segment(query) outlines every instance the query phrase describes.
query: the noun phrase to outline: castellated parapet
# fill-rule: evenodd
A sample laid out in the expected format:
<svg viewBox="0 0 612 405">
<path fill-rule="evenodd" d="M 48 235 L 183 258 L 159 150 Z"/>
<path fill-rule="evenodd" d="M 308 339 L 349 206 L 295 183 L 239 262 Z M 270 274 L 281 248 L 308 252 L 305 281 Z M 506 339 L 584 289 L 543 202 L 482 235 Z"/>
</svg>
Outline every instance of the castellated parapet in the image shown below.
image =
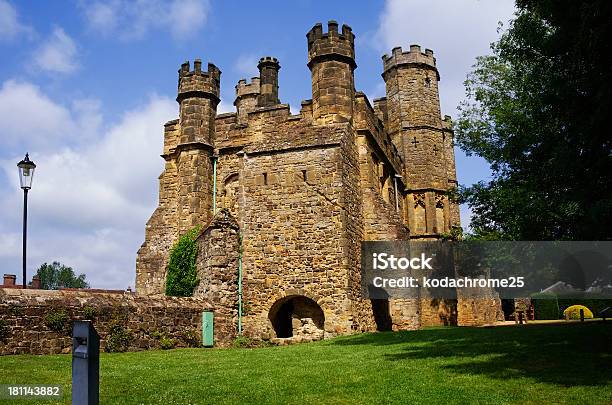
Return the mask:
<svg viewBox="0 0 612 405">
<path fill-rule="evenodd" d="M 396 47 L 383 63 L 386 96 L 371 103 L 365 94 L 355 90 L 355 36 L 349 26 L 329 21 L 326 33 L 318 23 L 307 33 L 307 65 L 311 72 L 312 98 L 302 102 L 299 114 L 292 114 L 279 95 L 279 61 L 270 55 L 258 60 L 259 76 L 236 84 L 235 112 L 217 114 L 220 71 L 212 63 L 204 73 L 197 59 L 192 70 L 186 62 L 179 71 L 179 118 L 165 124 L 163 156 L 166 166 L 160 177 L 159 206 L 147 223 L 145 239 L 137 258 L 137 294 L 149 296 L 164 293 L 168 253 L 180 235 L 198 225 L 202 226 L 197 262 L 200 284 L 195 290 L 196 298 L 212 302 L 216 316 L 238 323 L 238 282 L 242 288 L 242 324 L 244 335 L 264 339 L 310 339 L 360 331 L 413 329 L 425 325 L 452 324 L 457 318 L 454 308 L 475 308 L 446 301 L 408 300 L 364 300 L 360 294 L 361 240 L 399 240 L 437 238 L 459 224 L 458 208 L 446 193 L 456 186 L 451 121 L 441 119 L 437 84 L 439 77 L 433 53 L 414 46 L 407 53 Z M 303 337 L 303 324 L 319 331 Z M 242 279 L 238 279 L 238 263 L 242 263 Z M 472 315 L 460 316 L 465 323 Z"/>
<path fill-rule="evenodd" d="M 355 36 L 349 26 L 343 24 L 341 33 L 338 29 L 338 23 L 332 20 L 328 22 L 328 33 L 323 33 L 322 24 L 317 24 L 307 33 L 308 55 L 308 66 L 311 71 L 312 83 L 313 118 L 320 123 L 346 122 L 352 120 L 353 114 L 355 92 L 353 71 L 356 67 L 354 45 Z"/>
<path fill-rule="evenodd" d="M 241 79 L 235 87 L 236 98 L 233 105 L 236 107 L 238 120 L 241 124 L 247 122 L 247 116 L 248 112 L 254 111 L 257 106 L 260 93 L 260 77 L 253 77 L 249 84 L 245 79 Z"/>
<path fill-rule="evenodd" d="M 409 51 L 403 51 L 401 46 L 393 48 L 391 56 L 386 54 L 382 56 L 383 64 L 383 73 L 395 67 L 403 65 L 420 65 L 424 67 L 429 67 L 435 70 L 437 75 L 437 79 L 439 80 L 439 74 L 437 73 L 436 62 L 432 49 L 426 49 L 422 53 L 420 45 L 411 45 Z"/>
</svg>

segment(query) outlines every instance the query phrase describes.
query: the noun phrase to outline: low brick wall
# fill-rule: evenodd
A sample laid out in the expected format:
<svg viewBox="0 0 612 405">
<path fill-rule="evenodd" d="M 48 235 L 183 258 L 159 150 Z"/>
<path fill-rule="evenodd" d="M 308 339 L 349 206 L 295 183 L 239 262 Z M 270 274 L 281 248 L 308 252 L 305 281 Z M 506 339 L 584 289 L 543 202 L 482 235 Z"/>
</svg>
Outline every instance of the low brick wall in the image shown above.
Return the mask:
<svg viewBox="0 0 612 405">
<path fill-rule="evenodd" d="M 71 332 L 73 320 L 91 319 L 101 338 L 101 350 L 109 350 L 113 347 L 120 350 L 134 351 L 170 347 L 183 347 L 201 345 L 202 311 L 213 311 L 211 304 L 204 299 L 169 297 L 141 297 L 128 292 L 121 293 L 97 292 L 82 290 L 72 291 L 21 290 L 0 288 L 0 354 L 46 354 L 71 353 Z M 215 344 L 223 346 L 230 343 L 232 334 L 228 332 L 233 325 L 231 319 L 227 320 L 220 314 L 215 314 Z"/>
</svg>

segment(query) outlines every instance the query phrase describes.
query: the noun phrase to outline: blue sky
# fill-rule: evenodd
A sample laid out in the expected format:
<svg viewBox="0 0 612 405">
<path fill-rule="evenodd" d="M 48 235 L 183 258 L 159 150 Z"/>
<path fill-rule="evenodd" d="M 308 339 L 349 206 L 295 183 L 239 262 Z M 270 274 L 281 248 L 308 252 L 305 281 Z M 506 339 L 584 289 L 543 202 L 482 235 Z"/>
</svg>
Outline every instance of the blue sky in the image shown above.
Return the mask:
<svg viewBox="0 0 612 405">
<path fill-rule="evenodd" d="M 306 66 L 306 32 L 316 23 L 333 19 L 351 26 L 356 35 L 356 87 L 371 98 L 385 95 L 381 75 L 381 56 L 395 46 L 408 47 L 412 42 L 434 50 L 441 76 L 440 89 L 443 114 L 456 115 L 456 107 L 464 93 L 462 83 L 476 56 L 488 53 L 488 45 L 497 38 L 498 21 L 507 22 L 515 9 L 511 0 L 418 1 L 414 0 L 364 1 L 294 1 L 236 2 L 208 0 L 167 0 L 55 1 L 51 2 L 0 0 L 0 229 L 0 272 L 21 274 L 21 197 L 15 165 L 27 150 L 38 166 L 30 196 L 29 275 L 43 262 L 60 261 L 86 274 L 95 288 L 124 288 L 134 284 L 135 254 L 144 238 L 144 224 L 157 204 L 157 177 L 162 170 L 162 123 L 177 116 L 176 94 L 177 70 L 183 61 L 197 58 L 216 64 L 222 71 L 220 111 L 232 111 L 236 81 L 256 75 L 259 56 L 277 56 L 282 66 L 279 80 L 281 101 L 290 104 L 294 113 L 299 111 L 300 100 L 311 98 L 310 74 Z M 456 152 L 459 183 L 469 184 L 489 177 L 487 162 Z M 469 220 L 469 213 L 463 206 L 462 219 L 465 225 Z"/>
</svg>

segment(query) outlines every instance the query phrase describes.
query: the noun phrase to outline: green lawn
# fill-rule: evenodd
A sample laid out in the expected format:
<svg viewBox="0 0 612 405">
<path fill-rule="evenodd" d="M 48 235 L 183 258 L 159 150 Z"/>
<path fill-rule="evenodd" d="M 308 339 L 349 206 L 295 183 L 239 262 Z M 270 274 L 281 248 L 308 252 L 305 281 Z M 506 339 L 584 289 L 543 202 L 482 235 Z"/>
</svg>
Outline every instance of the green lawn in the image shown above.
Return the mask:
<svg viewBox="0 0 612 405">
<path fill-rule="evenodd" d="M 593 403 L 612 404 L 612 323 L 591 323 L 582 324 L 513 326 L 490 328 L 442 328 L 396 333 L 363 334 L 295 346 L 254 349 L 184 349 L 101 355 L 101 404 L 268 403 L 365 403 L 399 403 L 406 404 L 429 403 L 527 404 L 558 403 L 582 404 Z M 67 355 L 41 356 L 20 355 L 0 357 L 0 383 L 45 384 L 60 383 L 65 387 L 65 403 L 70 403 L 71 358 Z"/>
</svg>

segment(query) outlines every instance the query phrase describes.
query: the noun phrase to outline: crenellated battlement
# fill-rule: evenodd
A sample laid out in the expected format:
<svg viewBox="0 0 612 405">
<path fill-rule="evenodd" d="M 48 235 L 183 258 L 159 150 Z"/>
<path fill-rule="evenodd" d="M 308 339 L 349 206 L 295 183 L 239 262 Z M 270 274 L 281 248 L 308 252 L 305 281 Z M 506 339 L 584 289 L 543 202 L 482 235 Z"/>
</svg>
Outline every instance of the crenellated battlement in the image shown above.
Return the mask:
<svg viewBox="0 0 612 405">
<path fill-rule="evenodd" d="M 383 64 L 383 73 L 395 67 L 406 65 L 417 65 L 430 67 L 437 71 L 436 62 L 432 49 L 426 49 L 422 53 L 420 45 L 411 45 L 409 51 L 403 51 L 401 47 L 394 47 L 390 56 L 386 54 L 382 56 Z"/>
<path fill-rule="evenodd" d="M 209 62 L 206 71 L 202 71 L 202 61 L 199 59 L 195 59 L 193 65 L 194 70 L 190 70 L 190 65 L 189 61 L 184 62 L 179 70 L 178 89 L 177 101 L 180 102 L 186 98 L 191 97 L 201 97 L 210 98 L 219 102 L 219 97 L 220 79 L 221 71 L 213 64 Z"/>
<path fill-rule="evenodd" d="M 278 59 L 274 57 L 268 56 L 264 57 L 261 57 L 258 63 L 258 68 L 261 69 L 261 65 L 274 65 L 278 67 L 280 70 L 280 65 Z"/>
<path fill-rule="evenodd" d="M 355 58 L 354 41 L 355 37 L 350 26 L 344 24 L 340 33 L 338 30 L 338 24 L 335 20 L 328 21 L 328 30 L 325 34 L 321 23 L 315 24 L 311 30 L 307 33 L 308 47 L 308 66 L 311 67 L 317 60 L 322 58 L 343 60 L 349 63 L 353 69 L 356 67 Z"/>
<path fill-rule="evenodd" d="M 236 98 L 242 97 L 248 95 L 259 95 L 260 91 L 260 78 L 256 76 L 251 78 L 251 82 L 249 83 L 244 79 L 240 79 L 235 87 Z"/>
</svg>

